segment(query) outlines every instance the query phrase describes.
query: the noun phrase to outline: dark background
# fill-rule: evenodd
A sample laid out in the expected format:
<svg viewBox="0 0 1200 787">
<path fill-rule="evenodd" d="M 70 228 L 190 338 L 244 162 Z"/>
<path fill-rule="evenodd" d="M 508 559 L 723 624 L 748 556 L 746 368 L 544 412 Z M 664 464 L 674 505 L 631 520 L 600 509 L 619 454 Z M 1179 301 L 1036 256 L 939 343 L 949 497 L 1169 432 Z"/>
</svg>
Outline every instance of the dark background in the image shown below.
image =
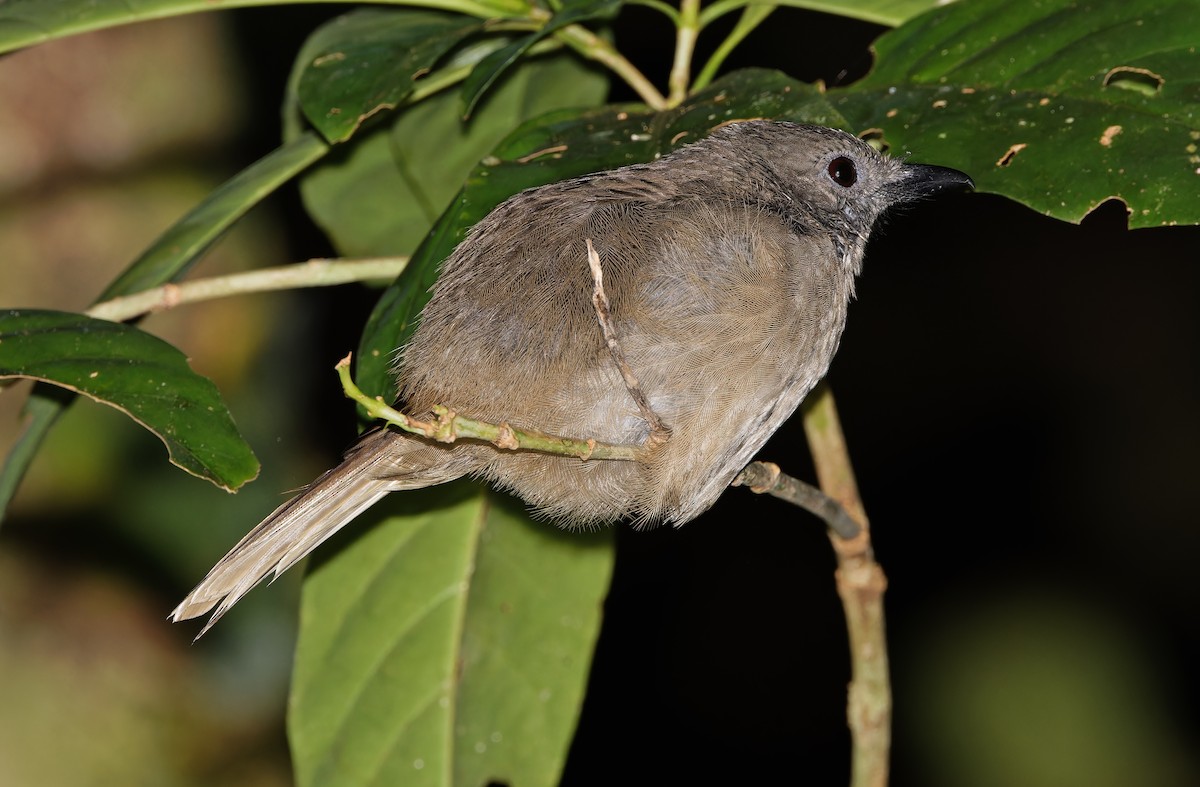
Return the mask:
<svg viewBox="0 0 1200 787">
<path fill-rule="evenodd" d="M 933 200 L 890 217 L 873 238 L 842 347 L 830 373 L 881 563 L 891 582 L 886 599 L 896 707 L 894 785 L 1184 785 L 1198 783 L 1197 591 L 1193 568 L 1200 543 L 1200 312 L 1200 228 L 1126 231 L 1123 206 L 1105 203 L 1078 227 L 1051 220 L 994 195 L 976 194 Z M 734 488 L 711 512 L 680 530 L 618 531 L 618 563 L 587 697 L 564 785 L 731 783 L 846 784 L 849 744 L 844 718 L 848 659 L 828 540 L 817 522 L 783 504 Z M 167 565 L 148 536 L 154 515 L 132 516 L 113 499 L 141 496 L 145 507 L 173 506 L 175 481 L 155 481 L 156 496 L 137 486 L 113 489 L 64 508 L 25 503 L 0 533 L 0 549 L 35 566 L 38 602 L 11 603 L 7 625 L 32 642 L 54 608 L 68 608 L 66 628 L 77 643 L 79 609 L 61 600 L 62 577 L 102 575 L 157 618 L 186 590 L 213 548 Z M 278 304 L 239 395 L 260 402 L 284 385 L 297 415 L 272 414 L 266 405 L 242 404 L 256 416 L 248 430 L 281 442 L 286 467 L 265 470 L 245 508 L 304 482 L 341 452 L 353 433 L 352 415 L 328 380 L 328 361 L 353 346 L 376 294 L 358 287 L 295 294 Z M 281 730 L 293 585 L 246 602 L 277 607 L 278 630 L 246 632 L 232 616 L 198 649 L 161 642 L 169 680 L 186 681 L 205 671 L 231 697 L 262 710 L 188 713 L 226 728 L 205 747 L 184 746 L 196 783 L 285 783 L 286 753 Z M 191 152 L 203 166 L 234 171 L 278 144 L 278 105 L 290 60 L 310 29 L 343 8 L 243 10 L 223 17 L 225 44 L 238 70 L 243 116 L 222 143 Z M 866 73 L 877 26 L 782 9 L 744 45 L 729 66 L 774 66 L 800 79 L 842 84 Z M 659 84 L 666 78 L 670 32 L 649 10 L 630 8 L 616 26 L 617 40 Z M 280 263 L 332 253 L 291 191 L 269 206 Z M 798 420 L 780 431 L 762 454 L 798 477 L 814 477 Z M 127 436 L 136 459 L 166 479 L 157 443 Z M 249 522 L 219 501 L 179 515 Z"/>
</svg>

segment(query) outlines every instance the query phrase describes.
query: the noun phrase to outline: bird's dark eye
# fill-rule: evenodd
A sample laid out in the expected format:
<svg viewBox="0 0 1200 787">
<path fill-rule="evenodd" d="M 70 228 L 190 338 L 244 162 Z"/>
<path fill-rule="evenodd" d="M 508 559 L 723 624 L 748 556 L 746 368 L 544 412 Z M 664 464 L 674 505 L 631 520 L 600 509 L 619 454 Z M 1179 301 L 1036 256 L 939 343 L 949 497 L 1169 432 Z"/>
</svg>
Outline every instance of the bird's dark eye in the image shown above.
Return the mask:
<svg viewBox="0 0 1200 787">
<path fill-rule="evenodd" d="M 848 188 L 854 185 L 857 180 L 857 170 L 854 162 L 850 159 L 844 156 L 833 159 L 828 166 L 828 173 L 831 179 L 840 186 Z"/>
</svg>

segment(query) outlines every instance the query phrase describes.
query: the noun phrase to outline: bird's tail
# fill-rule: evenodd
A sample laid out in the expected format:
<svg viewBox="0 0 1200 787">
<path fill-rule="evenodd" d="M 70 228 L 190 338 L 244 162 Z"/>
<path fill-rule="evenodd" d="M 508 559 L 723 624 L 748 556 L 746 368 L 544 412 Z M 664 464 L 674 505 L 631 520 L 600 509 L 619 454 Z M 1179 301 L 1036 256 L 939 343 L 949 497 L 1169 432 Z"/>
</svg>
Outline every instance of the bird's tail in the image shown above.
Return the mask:
<svg viewBox="0 0 1200 787">
<path fill-rule="evenodd" d="M 301 492 L 278 508 L 243 538 L 211 569 L 205 578 L 170 614 L 173 621 L 195 618 L 213 609 L 212 615 L 197 637 L 202 636 L 219 618 L 268 575 L 275 579 L 390 491 L 421 488 L 450 481 L 471 471 L 476 463 L 468 460 L 467 451 L 455 451 L 395 432 L 382 430 L 367 434 L 348 454 L 342 463 L 320 476 Z"/>
</svg>

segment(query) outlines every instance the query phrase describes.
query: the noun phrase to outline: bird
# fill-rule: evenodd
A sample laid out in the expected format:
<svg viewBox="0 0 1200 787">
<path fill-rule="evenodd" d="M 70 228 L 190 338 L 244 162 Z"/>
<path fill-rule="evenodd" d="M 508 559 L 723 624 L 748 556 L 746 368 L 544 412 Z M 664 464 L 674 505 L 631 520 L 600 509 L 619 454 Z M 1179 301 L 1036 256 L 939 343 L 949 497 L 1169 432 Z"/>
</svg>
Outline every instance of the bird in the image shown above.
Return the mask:
<svg viewBox="0 0 1200 787">
<path fill-rule="evenodd" d="M 537 187 L 511 197 L 486 215 L 444 261 L 414 335 L 398 353 L 399 408 L 413 416 L 430 419 L 439 405 L 486 422 L 646 449 L 633 461 L 568 457 L 462 440 L 447 444 L 387 427 L 368 432 L 330 469 L 268 516 L 233 547 L 170 615 L 174 622 L 212 613 L 201 635 L 263 579 L 280 575 L 385 495 L 472 476 L 520 497 L 541 517 L 566 527 L 589 528 L 625 520 L 637 527 L 685 524 L 709 508 L 826 373 L 839 344 L 871 231 L 888 210 L 944 192 L 974 189 L 971 178 L 958 170 L 892 158 L 845 131 L 769 119 L 725 123 L 703 138 L 654 160 Z M 599 262 L 611 331 L 637 388 L 625 379 L 598 317 L 589 253 Z"/>
</svg>

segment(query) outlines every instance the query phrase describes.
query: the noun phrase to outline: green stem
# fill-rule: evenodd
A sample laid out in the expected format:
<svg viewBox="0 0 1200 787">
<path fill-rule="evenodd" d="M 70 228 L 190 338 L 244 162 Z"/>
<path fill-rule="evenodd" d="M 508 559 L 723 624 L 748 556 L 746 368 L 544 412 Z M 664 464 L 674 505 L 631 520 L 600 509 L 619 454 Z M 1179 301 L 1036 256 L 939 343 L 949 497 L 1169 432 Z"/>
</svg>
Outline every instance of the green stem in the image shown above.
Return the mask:
<svg viewBox="0 0 1200 787">
<path fill-rule="evenodd" d="M 489 21 L 483 26 L 487 33 L 511 32 L 532 32 L 542 29 L 547 21 L 551 18 L 547 13 L 523 18 L 511 19 L 503 18 Z"/>
<path fill-rule="evenodd" d="M 42 383 L 43 395 L 39 397 L 31 396 L 25 404 L 23 411 L 27 425 L 8 453 L 0 467 L 0 520 L 2 520 L 18 488 L 25 471 L 29 466 L 49 431 L 70 401 L 70 394 L 61 389 Z"/>
<path fill-rule="evenodd" d="M 586 28 L 578 24 L 571 24 L 557 31 L 552 35 L 585 57 L 600 63 L 618 75 L 639 95 L 649 108 L 658 111 L 667 108 L 667 100 L 639 70 L 609 43 Z"/>
<path fill-rule="evenodd" d="M 701 29 L 705 28 L 715 20 L 744 6 L 758 4 L 755 0 L 718 0 L 708 6 L 700 13 L 699 20 Z M 761 3 L 772 4 L 769 0 L 760 0 Z"/>
<path fill-rule="evenodd" d="M 716 49 L 704 66 L 692 85 L 692 91 L 700 90 L 710 84 L 728 56 L 750 33 L 776 9 L 776 5 L 752 5 L 744 8 L 742 15 L 735 27 Z"/>
<path fill-rule="evenodd" d="M 699 22 L 700 4 L 699 0 L 681 0 L 680 6 L 675 53 L 672 67 L 668 80 L 669 91 L 668 106 L 677 106 L 687 97 L 690 78 L 691 63 L 700 28 Z"/>
<path fill-rule="evenodd" d="M 445 443 L 452 443 L 459 439 L 473 439 L 487 441 L 501 449 L 514 450 L 528 450 L 589 460 L 605 459 L 635 461 L 643 457 L 644 451 L 640 446 L 601 443 L 591 439 L 566 438 L 528 430 L 515 429 L 506 423 L 492 424 L 463 416 L 444 406 L 434 406 L 437 421 L 421 421 L 406 415 L 391 407 L 380 397 L 370 398 L 355 385 L 349 371 L 351 356 L 347 355 L 335 367 L 347 396 L 362 406 L 371 417 L 381 419 L 403 431 L 419 435 Z"/>
</svg>

